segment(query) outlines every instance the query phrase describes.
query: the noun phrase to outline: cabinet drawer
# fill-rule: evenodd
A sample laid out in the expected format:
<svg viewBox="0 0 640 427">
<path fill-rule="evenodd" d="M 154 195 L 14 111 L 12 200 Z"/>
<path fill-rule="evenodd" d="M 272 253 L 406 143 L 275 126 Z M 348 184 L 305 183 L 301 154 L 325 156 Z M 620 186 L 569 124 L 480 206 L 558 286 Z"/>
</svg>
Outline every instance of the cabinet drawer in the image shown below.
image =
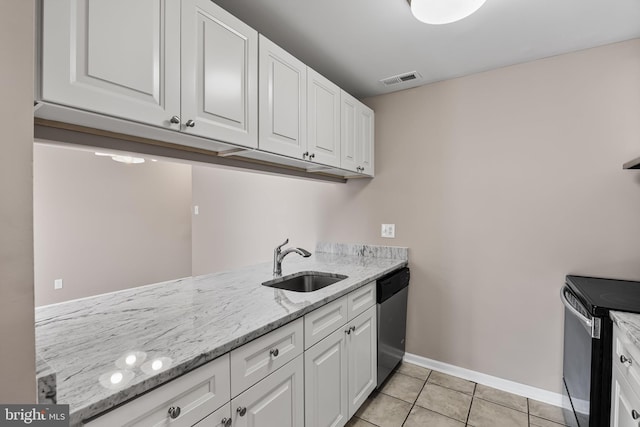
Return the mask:
<svg viewBox="0 0 640 427">
<path fill-rule="evenodd" d="M 339 299 L 319 308 L 304 316 L 304 326 L 305 350 L 312 346 L 329 335 L 338 328 L 347 323 L 348 319 L 347 308 L 348 306 L 347 295 Z"/>
<path fill-rule="evenodd" d="M 205 418 L 192 427 L 226 427 L 226 425 L 231 418 L 231 407 L 230 403 L 228 403 L 216 411 Z"/>
<path fill-rule="evenodd" d="M 347 295 L 348 303 L 348 319 L 350 320 L 354 318 L 365 311 L 376 303 L 376 282 L 372 282 L 356 290 Z"/>
<path fill-rule="evenodd" d="M 626 335 L 617 325 L 614 325 L 613 350 L 613 358 L 612 363 L 626 379 L 636 394 L 640 395 L 640 350 Z"/>
<path fill-rule="evenodd" d="M 236 349 L 231 352 L 231 396 L 236 396 L 243 391 L 282 366 L 303 352 L 303 318 L 300 318 Z"/>
<path fill-rule="evenodd" d="M 229 354 L 227 354 L 215 360 L 145 394 L 92 421 L 84 424 L 91 427 L 134 426 L 138 427 L 147 426 L 170 425 L 175 427 L 182 426 L 191 426 L 198 422 L 230 400 Z M 180 407 L 180 414 L 176 419 L 171 419 L 168 413 L 169 407 Z"/>
</svg>

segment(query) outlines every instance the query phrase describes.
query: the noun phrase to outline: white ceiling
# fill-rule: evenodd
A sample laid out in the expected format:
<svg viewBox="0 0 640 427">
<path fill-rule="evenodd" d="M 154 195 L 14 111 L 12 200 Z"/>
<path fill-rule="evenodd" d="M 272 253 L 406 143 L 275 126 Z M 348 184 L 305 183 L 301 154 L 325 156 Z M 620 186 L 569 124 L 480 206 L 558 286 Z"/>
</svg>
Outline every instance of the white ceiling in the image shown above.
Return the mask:
<svg viewBox="0 0 640 427">
<path fill-rule="evenodd" d="M 411 87 L 614 42 L 640 37 L 640 0 L 488 0 L 480 10 L 466 19 L 447 25 L 434 26 L 421 23 L 413 17 L 406 0 L 213 0 L 218 4 L 324 75 L 355 96 L 361 98 Z M 393 75 L 417 70 L 422 76 L 422 80 L 385 87 L 379 80 Z"/>
</svg>

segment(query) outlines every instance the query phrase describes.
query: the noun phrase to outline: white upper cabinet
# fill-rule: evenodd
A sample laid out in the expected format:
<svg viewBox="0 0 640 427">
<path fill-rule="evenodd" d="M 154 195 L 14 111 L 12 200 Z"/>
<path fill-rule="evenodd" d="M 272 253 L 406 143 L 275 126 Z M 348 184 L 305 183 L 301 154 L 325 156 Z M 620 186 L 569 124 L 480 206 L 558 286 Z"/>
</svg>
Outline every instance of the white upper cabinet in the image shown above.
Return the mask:
<svg viewBox="0 0 640 427">
<path fill-rule="evenodd" d="M 270 162 L 349 177 L 351 171 L 370 176 L 374 175 L 374 112 L 312 69 L 210 0 L 42 0 L 41 67 L 36 85 L 37 101 L 43 101 L 34 114 L 41 118 L 219 152 L 229 151 L 235 145 L 252 149 L 246 156 L 255 155 Z"/>
<path fill-rule="evenodd" d="M 355 98 L 342 90 L 341 95 L 341 168 L 365 174 L 370 176 L 374 176 L 374 125 L 375 117 L 373 111 Z"/>
<path fill-rule="evenodd" d="M 341 91 L 339 87 L 312 69 L 307 67 L 308 107 L 308 119 L 307 123 L 309 160 L 326 165 L 340 167 L 340 101 Z"/>
<path fill-rule="evenodd" d="M 259 149 L 301 159 L 307 150 L 307 69 L 306 65 L 260 34 L 259 57 L 259 112 L 260 116 L 259 133 Z"/>
<path fill-rule="evenodd" d="M 341 168 L 358 172 L 359 167 L 357 153 L 358 137 L 357 132 L 358 128 L 357 123 L 358 111 L 358 100 L 342 90 L 341 98 Z"/>
<path fill-rule="evenodd" d="M 125 0 L 61 0 L 43 2 L 42 99 L 51 102 L 152 125 L 178 129 L 179 125 L 170 122 L 171 117 L 180 115 L 180 17 L 179 2 L 164 0 L 140 0 L 133 2 Z"/>
<path fill-rule="evenodd" d="M 359 161 L 361 168 L 360 172 L 373 177 L 374 175 L 374 145 L 375 123 L 375 115 L 373 110 L 361 103 L 358 113 L 358 120 L 357 120 L 359 136 L 359 141 L 357 153 L 359 154 Z"/>
<path fill-rule="evenodd" d="M 182 31 L 181 35 L 182 57 L 182 114 L 183 130 L 192 134 L 250 147 L 257 147 L 257 136 L 258 116 L 257 112 L 258 92 L 257 86 L 258 72 L 258 36 L 257 32 L 209 0 L 182 0 Z"/>
</svg>

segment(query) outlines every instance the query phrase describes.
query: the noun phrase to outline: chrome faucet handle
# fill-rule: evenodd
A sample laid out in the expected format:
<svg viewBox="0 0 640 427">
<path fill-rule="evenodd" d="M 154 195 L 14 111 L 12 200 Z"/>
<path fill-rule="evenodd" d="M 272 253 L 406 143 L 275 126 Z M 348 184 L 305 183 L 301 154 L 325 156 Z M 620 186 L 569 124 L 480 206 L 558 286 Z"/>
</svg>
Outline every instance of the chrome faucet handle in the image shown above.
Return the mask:
<svg viewBox="0 0 640 427">
<path fill-rule="evenodd" d="M 277 246 L 276 249 L 277 252 L 280 252 L 281 248 L 289 243 L 289 238 L 287 238 L 284 243 L 281 243 L 283 244 Z"/>
</svg>

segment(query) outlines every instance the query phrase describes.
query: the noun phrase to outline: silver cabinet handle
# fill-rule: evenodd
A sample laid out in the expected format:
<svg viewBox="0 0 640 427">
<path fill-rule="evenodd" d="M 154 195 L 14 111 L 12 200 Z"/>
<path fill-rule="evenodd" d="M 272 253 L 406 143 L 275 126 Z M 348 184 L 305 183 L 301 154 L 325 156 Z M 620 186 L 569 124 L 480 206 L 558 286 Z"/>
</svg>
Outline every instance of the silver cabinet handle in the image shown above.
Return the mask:
<svg viewBox="0 0 640 427">
<path fill-rule="evenodd" d="M 632 360 L 628 358 L 624 355 L 620 355 L 620 362 L 624 365 L 628 367 L 632 365 Z"/>
<path fill-rule="evenodd" d="M 315 157 L 315 153 L 314 155 L 313 153 L 309 155 L 309 159 L 314 159 Z"/>
<path fill-rule="evenodd" d="M 185 123 L 186 128 L 187 127 L 193 128 L 195 125 L 195 121 L 190 119 Z"/>
<path fill-rule="evenodd" d="M 635 420 L 639 419 L 640 417 L 640 413 L 638 413 L 635 409 L 631 411 L 632 418 Z"/>
<path fill-rule="evenodd" d="M 173 406 L 169 408 L 168 411 L 169 416 L 173 419 L 175 419 L 179 416 L 181 412 L 181 408 L 179 406 L 177 407 L 173 407 Z"/>
<path fill-rule="evenodd" d="M 309 152 L 304 152 L 302 155 L 303 159 L 307 159 L 305 158 L 309 156 Z"/>
<path fill-rule="evenodd" d="M 274 357 L 274 358 L 278 356 L 279 355 L 279 351 L 276 347 L 275 349 L 271 349 L 270 351 L 270 355 Z"/>
<path fill-rule="evenodd" d="M 170 123 L 174 124 L 178 124 L 180 123 L 180 119 L 179 117 L 174 115 L 170 119 Z"/>
<path fill-rule="evenodd" d="M 246 413 L 246 407 L 238 407 L 237 410 L 237 412 L 241 417 L 245 415 Z"/>
<path fill-rule="evenodd" d="M 230 427 L 232 424 L 232 420 L 230 418 L 226 418 L 226 417 L 221 420 L 221 425 L 224 427 Z"/>
</svg>

